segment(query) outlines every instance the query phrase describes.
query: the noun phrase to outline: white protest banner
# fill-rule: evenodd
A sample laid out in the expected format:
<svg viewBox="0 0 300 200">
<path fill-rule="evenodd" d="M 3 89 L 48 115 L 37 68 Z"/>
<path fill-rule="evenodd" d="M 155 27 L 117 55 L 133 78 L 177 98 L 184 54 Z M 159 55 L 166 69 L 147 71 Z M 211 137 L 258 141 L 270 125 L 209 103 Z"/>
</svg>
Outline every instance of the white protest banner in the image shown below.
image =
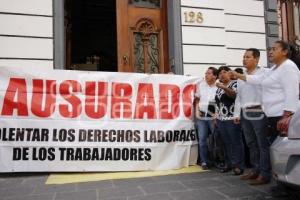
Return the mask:
<svg viewBox="0 0 300 200">
<path fill-rule="evenodd" d="M 122 73 L 69 71 L 65 70 L 25 69 L 9 67 L 1 67 L 0 76 L 0 172 L 68 171 L 133 171 L 178 169 L 195 163 L 197 158 L 197 143 L 196 134 L 192 120 L 192 103 L 198 78 L 177 75 Z"/>
</svg>

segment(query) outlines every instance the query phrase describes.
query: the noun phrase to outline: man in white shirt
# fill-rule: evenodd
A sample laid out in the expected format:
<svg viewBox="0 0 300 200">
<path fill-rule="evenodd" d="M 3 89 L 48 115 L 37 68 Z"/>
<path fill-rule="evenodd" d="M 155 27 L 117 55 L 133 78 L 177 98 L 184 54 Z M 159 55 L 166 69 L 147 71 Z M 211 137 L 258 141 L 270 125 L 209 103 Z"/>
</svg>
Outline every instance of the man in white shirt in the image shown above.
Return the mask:
<svg viewBox="0 0 300 200">
<path fill-rule="evenodd" d="M 215 112 L 215 96 L 217 88 L 215 83 L 217 78 L 217 69 L 213 67 L 209 67 L 205 74 L 205 80 L 201 81 L 197 86 L 197 90 L 195 95 L 196 99 L 195 100 L 196 109 L 195 115 L 196 113 L 196 125 L 198 134 L 199 144 L 199 153 L 201 165 L 203 169 L 208 169 L 208 159 L 207 140 L 209 133 L 213 133 L 213 123 L 212 118 Z"/>
<path fill-rule="evenodd" d="M 262 109 L 262 89 L 260 85 L 255 85 L 239 80 L 238 79 L 237 95 L 235 103 L 235 123 L 239 123 L 240 118 L 241 119 L 241 123 L 246 142 L 249 148 L 250 156 L 250 161 L 252 168 L 250 172 L 240 177 L 243 180 L 250 180 L 249 184 L 254 185 L 258 185 L 265 184 L 269 182 L 271 178 L 271 170 L 269 150 L 270 145 L 268 141 L 266 133 L 267 121 L 266 117 Z M 246 50 L 244 54 L 243 60 L 243 64 L 246 68 L 246 75 L 258 75 L 264 73 L 264 69 L 257 66 L 260 56 L 259 49 L 251 48 Z"/>
</svg>

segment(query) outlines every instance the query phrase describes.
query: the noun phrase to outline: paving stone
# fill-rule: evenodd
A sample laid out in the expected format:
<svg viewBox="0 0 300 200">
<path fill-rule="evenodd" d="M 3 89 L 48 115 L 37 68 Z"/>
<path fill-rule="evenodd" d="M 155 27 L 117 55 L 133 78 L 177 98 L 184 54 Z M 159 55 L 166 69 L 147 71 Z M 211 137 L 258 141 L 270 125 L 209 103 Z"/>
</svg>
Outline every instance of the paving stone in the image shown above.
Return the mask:
<svg viewBox="0 0 300 200">
<path fill-rule="evenodd" d="M 112 181 L 96 181 L 91 182 L 79 183 L 77 185 L 77 190 L 83 190 L 98 189 L 102 189 L 113 188 L 113 184 Z"/>
<path fill-rule="evenodd" d="M 164 183 L 150 184 L 145 186 L 141 186 L 143 190 L 144 191 L 148 194 L 159 193 L 167 192 L 178 191 L 183 191 L 188 189 L 185 186 L 178 182 L 166 182 Z"/>
<path fill-rule="evenodd" d="M 129 188 L 121 188 L 115 187 L 117 188 L 107 189 L 102 189 L 98 190 L 99 195 L 99 199 L 119 198 L 129 197 L 141 195 L 144 193 L 137 187 Z"/>
<path fill-rule="evenodd" d="M 5 198 L 5 200 L 53 200 L 54 198 L 54 194 L 48 194 L 44 195 L 26 195 L 18 197 Z"/>
<path fill-rule="evenodd" d="M 229 199 L 232 200 L 292 200 L 290 199 L 286 199 L 278 198 L 280 199 L 275 199 L 271 197 L 267 197 L 260 195 L 255 195 L 251 196 L 238 198 Z"/>
<path fill-rule="evenodd" d="M 30 186 L 26 185 L 27 186 L 17 186 L 13 188 L 0 189 L 0 197 L 4 198 L 11 197 L 16 197 L 21 196 L 28 195 L 32 194 L 34 190 L 34 186 Z"/>
<path fill-rule="evenodd" d="M 181 174 L 175 175 L 161 176 L 153 177 L 153 180 L 157 182 L 165 182 L 181 180 L 196 180 L 206 178 L 212 177 L 210 176 L 215 175 L 215 172 L 209 171 L 205 172 L 195 173 Z"/>
<path fill-rule="evenodd" d="M 253 189 L 248 186 L 237 186 L 235 187 L 223 188 L 217 189 L 217 191 L 225 195 L 230 198 L 234 198 L 249 197 L 253 196 L 253 197 L 258 195 L 263 196 L 263 193 Z"/>
<path fill-rule="evenodd" d="M 247 181 L 241 180 L 240 179 L 238 176 L 234 176 L 229 174 L 222 177 L 218 177 L 224 182 L 222 183 L 232 186 L 239 186 L 243 185 L 247 186 L 249 185 Z"/>
<path fill-rule="evenodd" d="M 215 191 L 208 189 L 202 189 L 200 190 L 192 190 L 180 192 L 172 192 L 170 193 L 171 197 L 175 200 L 225 200 L 226 198 L 226 197 L 220 194 Z"/>
<path fill-rule="evenodd" d="M 46 182 L 48 177 L 47 176 L 44 176 L 40 177 L 29 177 L 24 179 L 23 184 L 24 185 L 32 185 L 36 186 L 41 185 L 45 185 Z"/>
<path fill-rule="evenodd" d="M 107 198 L 103 199 L 101 198 L 98 200 L 128 200 L 128 198 L 126 197 L 122 197 L 124 198 L 120 197 L 118 198 Z"/>
<path fill-rule="evenodd" d="M 34 193 L 35 194 L 42 194 L 58 192 L 67 192 L 74 191 L 74 193 L 76 188 L 75 186 L 77 185 L 73 184 L 66 184 L 62 185 L 40 185 L 35 188 Z"/>
<path fill-rule="evenodd" d="M 273 181 L 271 183 L 263 185 L 251 186 L 250 187 L 251 189 L 259 191 L 264 193 L 269 194 L 271 193 L 271 187 L 276 185 L 276 183 L 277 182 Z"/>
<path fill-rule="evenodd" d="M 55 199 L 56 200 L 97 200 L 97 194 L 96 190 L 87 190 L 85 191 L 71 192 L 57 193 Z"/>
<path fill-rule="evenodd" d="M 154 194 L 142 196 L 132 197 L 133 198 L 128 198 L 128 200 L 172 200 L 172 198 L 166 193 L 162 193 L 158 194 Z"/>
<path fill-rule="evenodd" d="M 8 178 L 5 180 L 0 182 L 0 189 L 5 189 L 14 188 L 20 186 L 22 186 L 23 180 L 25 179 L 21 178 Z"/>
<path fill-rule="evenodd" d="M 229 186 L 223 183 L 223 181 L 217 178 L 213 178 L 209 179 L 198 180 L 186 181 L 181 181 L 182 184 L 186 187 L 190 189 L 194 189 L 211 188 L 216 188 L 225 187 L 229 187 Z"/>
<path fill-rule="evenodd" d="M 153 184 L 154 180 L 152 177 L 148 177 L 146 178 L 142 178 L 130 179 L 114 180 L 113 181 L 113 185 L 117 187 L 135 187 L 144 185 Z"/>
</svg>

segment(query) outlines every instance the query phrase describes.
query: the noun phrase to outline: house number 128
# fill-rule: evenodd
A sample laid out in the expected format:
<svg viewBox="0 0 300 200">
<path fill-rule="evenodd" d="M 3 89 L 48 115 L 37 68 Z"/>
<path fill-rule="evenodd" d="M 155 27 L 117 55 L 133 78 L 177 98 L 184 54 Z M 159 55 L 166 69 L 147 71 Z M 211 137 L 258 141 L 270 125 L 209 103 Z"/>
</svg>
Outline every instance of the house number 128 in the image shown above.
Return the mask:
<svg viewBox="0 0 300 200">
<path fill-rule="evenodd" d="M 188 23 L 202 23 L 203 21 L 203 16 L 201 12 L 196 12 L 198 13 L 191 11 L 187 12 L 184 12 L 185 18 L 185 22 Z"/>
</svg>

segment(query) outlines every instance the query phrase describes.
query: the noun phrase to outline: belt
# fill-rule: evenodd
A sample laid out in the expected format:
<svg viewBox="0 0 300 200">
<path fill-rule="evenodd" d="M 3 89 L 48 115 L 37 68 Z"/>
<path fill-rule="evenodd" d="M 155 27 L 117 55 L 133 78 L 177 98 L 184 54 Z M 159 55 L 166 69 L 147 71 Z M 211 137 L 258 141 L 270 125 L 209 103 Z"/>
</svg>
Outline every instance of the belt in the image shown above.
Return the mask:
<svg viewBox="0 0 300 200">
<path fill-rule="evenodd" d="M 201 118 L 202 117 L 212 117 L 211 113 L 209 111 L 205 112 L 204 111 L 200 111 Z"/>
<path fill-rule="evenodd" d="M 258 110 L 262 110 L 262 109 L 261 105 L 256 105 L 252 106 L 249 106 L 244 109 L 251 110 L 255 110 L 253 109 Z"/>
</svg>

